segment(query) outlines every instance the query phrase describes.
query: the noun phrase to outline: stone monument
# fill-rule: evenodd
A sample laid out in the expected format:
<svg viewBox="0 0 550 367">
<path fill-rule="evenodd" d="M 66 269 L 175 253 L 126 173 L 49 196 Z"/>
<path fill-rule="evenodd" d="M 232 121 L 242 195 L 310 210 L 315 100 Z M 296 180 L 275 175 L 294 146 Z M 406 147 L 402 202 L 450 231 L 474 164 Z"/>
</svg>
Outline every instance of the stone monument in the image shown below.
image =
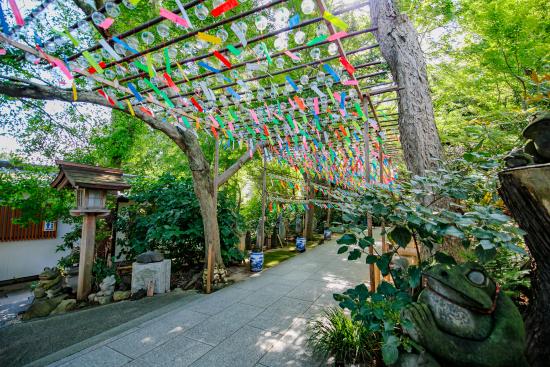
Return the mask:
<svg viewBox="0 0 550 367">
<path fill-rule="evenodd" d="M 155 294 L 170 292 L 171 259 L 164 259 L 163 255 L 157 251 L 148 251 L 137 256 L 136 261 L 132 265 L 132 277 L 131 290 L 133 294 L 142 289 L 148 290 L 147 289 L 153 281 L 154 291 Z"/>
</svg>

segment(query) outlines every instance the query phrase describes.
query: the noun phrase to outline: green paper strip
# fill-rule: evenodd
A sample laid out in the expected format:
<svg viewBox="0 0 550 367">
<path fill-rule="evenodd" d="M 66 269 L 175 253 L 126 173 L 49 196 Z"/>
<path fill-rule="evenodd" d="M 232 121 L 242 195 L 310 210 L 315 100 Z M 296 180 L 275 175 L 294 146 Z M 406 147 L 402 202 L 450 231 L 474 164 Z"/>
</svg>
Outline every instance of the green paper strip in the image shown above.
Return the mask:
<svg viewBox="0 0 550 367">
<path fill-rule="evenodd" d="M 287 115 L 286 114 L 287 120 L 292 130 L 294 130 L 295 126 L 292 120 L 292 117 L 288 114 Z"/>
<path fill-rule="evenodd" d="M 326 35 L 321 35 L 311 40 L 307 43 L 307 46 L 312 46 L 316 44 L 320 43 L 326 40 L 328 36 Z"/>
<path fill-rule="evenodd" d="M 317 128 L 319 132 L 323 130 L 322 129 L 321 127 L 318 119 L 315 119 L 316 123 L 316 128 Z"/>
<path fill-rule="evenodd" d="M 225 130 L 229 137 L 231 141 L 235 140 L 233 135 L 231 131 L 229 130 Z"/>
<path fill-rule="evenodd" d="M 149 68 L 145 65 L 139 61 L 137 60 L 132 63 L 136 66 L 136 67 L 144 72 L 145 72 L 149 74 Z"/>
<path fill-rule="evenodd" d="M 174 108 L 175 106 L 174 104 L 164 91 L 160 91 L 162 97 L 170 108 Z"/>
<path fill-rule="evenodd" d="M 215 118 L 218 122 L 220 126 L 224 129 L 225 129 L 225 125 L 222 119 L 220 119 L 222 118 L 216 115 Z"/>
<path fill-rule="evenodd" d="M 238 122 L 239 121 L 238 116 L 232 108 L 229 108 L 229 111 L 232 118 L 235 122 Z"/>
<path fill-rule="evenodd" d="M 272 64 L 272 58 L 270 56 L 266 45 L 262 41 L 261 46 L 263 50 L 265 55 L 268 62 L 268 64 Z"/>
<path fill-rule="evenodd" d="M 248 126 L 246 127 L 248 132 L 255 138 L 257 134 L 256 134 L 255 130 L 252 129 Z"/>
<path fill-rule="evenodd" d="M 78 40 L 71 35 L 69 30 L 66 27 L 65 32 L 65 36 L 69 38 L 75 47 L 78 47 L 80 43 L 79 42 Z"/>
<path fill-rule="evenodd" d="M 232 45 L 228 45 L 227 48 L 233 55 L 238 56 L 240 55 L 242 51 L 240 50 L 239 50 Z"/>
<path fill-rule="evenodd" d="M 149 77 L 152 78 L 155 76 L 155 71 L 154 71 L 152 58 L 150 53 L 146 55 L 146 60 L 147 66 L 149 70 Z"/>
<path fill-rule="evenodd" d="M 184 123 L 187 128 L 191 128 L 190 124 L 186 117 L 184 116 L 182 116 L 182 119 Z"/>
<path fill-rule="evenodd" d="M 355 128 L 360 135 L 362 132 L 361 127 L 356 123 L 358 122 L 352 121 L 352 123 Z"/>
<path fill-rule="evenodd" d="M 336 105 L 337 104 L 335 100 L 332 92 L 329 86 L 327 86 L 327 94 L 328 94 L 330 98 L 333 103 L 334 104 Z"/>
<path fill-rule="evenodd" d="M 166 67 L 166 72 L 169 74 L 171 74 L 171 64 L 169 55 L 167 46 L 165 49 L 164 47 L 164 56 Z"/>
<path fill-rule="evenodd" d="M 100 65 L 99 65 L 88 51 L 83 51 L 82 54 L 84 57 L 93 68 L 99 73 L 103 73 L 103 70 Z"/>
<path fill-rule="evenodd" d="M 354 103 L 357 112 L 360 117 L 362 118 L 363 122 L 365 122 L 367 121 L 367 117 L 365 115 L 363 111 L 357 102 Z"/>
</svg>

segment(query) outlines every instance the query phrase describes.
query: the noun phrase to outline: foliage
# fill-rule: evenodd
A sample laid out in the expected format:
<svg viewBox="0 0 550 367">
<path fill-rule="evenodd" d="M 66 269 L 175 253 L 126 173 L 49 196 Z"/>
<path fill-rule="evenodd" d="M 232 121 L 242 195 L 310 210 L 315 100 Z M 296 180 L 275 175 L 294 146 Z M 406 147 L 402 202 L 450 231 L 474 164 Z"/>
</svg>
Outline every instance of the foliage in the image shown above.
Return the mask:
<svg viewBox="0 0 550 367">
<path fill-rule="evenodd" d="M 186 178 L 176 178 L 168 173 L 155 180 L 140 179 L 134 182 L 130 197 L 131 205 L 121 208 L 119 218 L 116 225 L 119 230 L 125 233 L 125 237 L 120 239 L 117 245 L 122 247 L 122 252 L 130 259 L 147 250 L 158 249 L 174 261 L 176 266 L 189 265 L 201 262 L 204 258 L 204 231 L 198 202 L 194 193 L 191 180 Z M 239 261 L 240 257 L 233 249 L 238 242 L 238 232 L 239 218 L 235 211 L 235 204 L 231 197 L 223 191 L 218 194 L 218 209 L 222 254 L 225 261 Z"/>
<path fill-rule="evenodd" d="M 356 260 L 364 256 L 366 264 L 375 264 L 383 276 L 391 278 L 392 284 L 384 280 L 373 293 L 363 284 L 334 296 L 341 306 L 351 311 L 352 320 L 364 323 L 372 331 L 380 334 L 383 343 L 382 353 L 385 364 L 391 364 L 397 360 L 400 348 L 409 351 L 416 345 L 401 332 L 409 325 L 403 325 L 399 315 L 404 306 L 414 300 L 420 289 L 422 272 L 425 267 L 435 263 L 454 263 L 456 259 L 439 250 L 450 242 L 461 244 L 467 255 L 483 263 L 500 258 L 496 256 L 500 251 L 513 252 L 520 258 L 526 256 L 521 237 L 524 233 L 497 207 L 498 201 L 489 194 L 495 190 L 495 182 L 490 178 L 499 165 L 483 153 L 466 153 L 463 158 L 446 165 L 424 177 L 415 176 L 409 180 L 401 182 L 399 186 L 368 188 L 365 195 L 350 196 L 350 202 L 356 206 L 354 215 L 363 217 L 370 212 L 375 220 L 383 220 L 392 227 L 388 233 L 389 251 L 382 253 L 373 248 L 374 255 L 367 252 L 374 243 L 374 239 L 366 235 L 366 228 L 362 225 L 350 224 L 348 233 L 340 238 L 338 253 L 348 253 L 348 260 Z M 397 266 L 392 261 L 400 248 L 415 246 L 418 251 L 420 244 L 427 250 L 422 252 L 428 257 L 421 259 L 419 266 Z M 520 277 L 509 268 L 500 278 L 504 282 L 507 276 L 515 283 Z M 512 289 L 519 284 L 510 284 Z"/>
<path fill-rule="evenodd" d="M 109 267 L 106 260 L 100 258 L 96 258 L 92 267 L 92 275 L 94 279 L 94 283 L 98 286 L 105 278 L 109 276 L 114 275 L 117 283 L 120 283 L 120 276 L 116 272 L 116 267 L 114 266 Z M 114 264 L 114 258 L 112 263 Z"/>
<path fill-rule="evenodd" d="M 55 177 L 55 172 L 46 167 L 29 165 L 23 164 L 19 162 L 14 162 L 14 168 L 0 169 L 0 206 L 5 206 L 21 210 L 21 217 L 13 221 L 18 224 L 26 225 L 30 222 L 38 223 L 43 220 L 56 220 L 60 218 L 65 218 L 69 216 L 69 210 L 73 203 L 73 193 L 67 190 L 60 191 L 50 187 L 50 183 Z"/>
<path fill-rule="evenodd" d="M 324 314 L 321 318 L 314 321 L 308 326 L 310 337 L 309 341 L 312 346 L 315 353 L 324 357 L 333 356 L 337 365 L 360 364 L 370 365 L 370 362 L 375 359 L 379 359 L 380 349 L 380 341 L 377 335 L 364 326 L 362 322 L 354 321 L 344 314 L 343 310 L 336 308 L 324 310 Z"/>
<path fill-rule="evenodd" d="M 57 266 L 61 270 L 71 267 L 79 262 L 79 242 L 81 237 L 82 227 L 82 217 L 71 217 L 71 219 L 67 221 L 73 225 L 72 230 L 66 233 L 63 237 L 63 242 L 56 247 L 56 252 L 62 252 L 69 251 L 69 254 L 59 259 Z"/>
</svg>

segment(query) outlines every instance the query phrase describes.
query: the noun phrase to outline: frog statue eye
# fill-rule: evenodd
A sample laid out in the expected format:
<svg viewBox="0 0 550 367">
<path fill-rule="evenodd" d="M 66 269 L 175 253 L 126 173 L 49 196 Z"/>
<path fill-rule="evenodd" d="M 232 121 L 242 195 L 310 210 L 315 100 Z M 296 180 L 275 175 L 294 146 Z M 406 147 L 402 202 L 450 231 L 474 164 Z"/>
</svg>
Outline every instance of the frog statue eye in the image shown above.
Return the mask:
<svg viewBox="0 0 550 367">
<path fill-rule="evenodd" d="M 484 284 L 486 279 L 485 275 L 481 272 L 476 270 L 474 270 L 467 274 L 468 279 L 473 283 L 477 285 L 482 285 Z"/>
</svg>

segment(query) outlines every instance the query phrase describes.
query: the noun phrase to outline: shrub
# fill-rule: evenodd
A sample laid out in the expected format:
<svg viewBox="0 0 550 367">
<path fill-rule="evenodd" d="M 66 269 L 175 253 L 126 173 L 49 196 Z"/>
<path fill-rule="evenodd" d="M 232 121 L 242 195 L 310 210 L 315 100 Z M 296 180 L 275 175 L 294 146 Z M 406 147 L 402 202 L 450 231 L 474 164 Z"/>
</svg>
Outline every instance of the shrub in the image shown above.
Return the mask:
<svg viewBox="0 0 550 367">
<path fill-rule="evenodd" d="M 204 232 L 200 208 L 193 189 L 192 180 L 188 178 L 179 179 L 167 173 L 154 181 L 136 181 L 133 185 L 129 206 L 120 209 L 116 225 L 117 229 L 123 232 L 125 236 L 117 241 L 117 246 L 121 246 L 121 252 L 126 255 L 128 260 L 145 251 L 157 249 L 173 260 L 175 268 L 185 265 L 195 265 L 203 261 L 205 252 L 204 247 Z M 238 230 L 239 218 L 235 211 L 235 201 L 223 190 L 218 196 L 218 216 L 222 254 L 224 261 L 233 260 L 236 256 L 234 248 L 238 242 Z"/>
<path fill-rule="evenodd" d="M 310 337 L 309 341 L 312 346 L 315 353 L 324 358 L 331 357 L 335 358 L 336 366 L 342 366 L 350 364 L 364 364 L 367 366 L 374 366 L 376 360 L 380 360 L 380 341 L 377 336 L 360 322 L 353 321 L 340 309 L 336 308 L 332 308 L 323 312 L 325 316 L 320 319 L 312 321 L 309 326 Z"/>
</svg>

